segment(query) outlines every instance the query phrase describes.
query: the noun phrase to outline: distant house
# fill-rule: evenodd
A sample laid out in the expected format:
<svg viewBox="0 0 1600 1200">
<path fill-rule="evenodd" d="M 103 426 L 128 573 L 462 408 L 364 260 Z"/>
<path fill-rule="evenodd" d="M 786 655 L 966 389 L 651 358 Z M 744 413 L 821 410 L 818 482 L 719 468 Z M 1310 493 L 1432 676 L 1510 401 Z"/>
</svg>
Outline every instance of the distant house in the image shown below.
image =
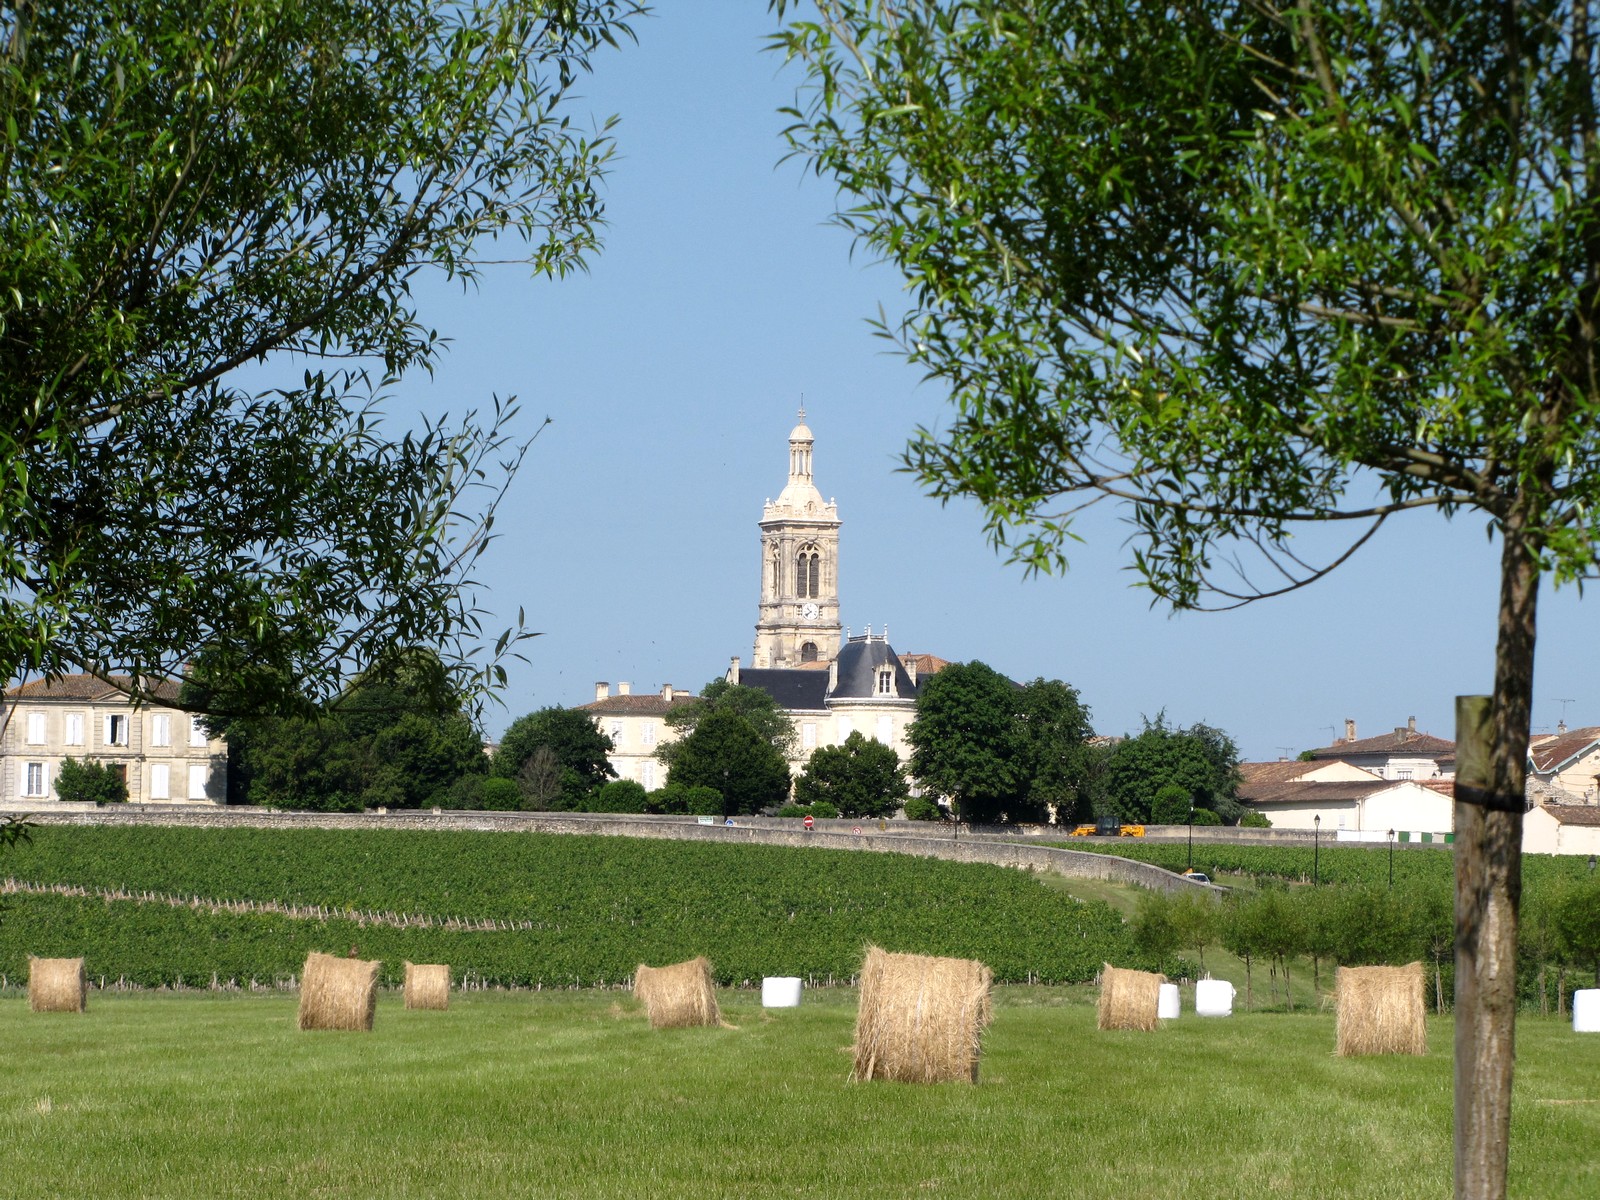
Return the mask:
<svg viewBox="0 0 1600 1200">
<path fill-rule="evenodd" d="M 45 808 L 59 802 L 55 789 L 62 762 L 69 757 L 106 764 L 123 775 L 132 802 L 225 804 L 227 800 L 226 742 L 208 736 L 199 718 L 158 701 L 177 702 L 177 683 L 162 683 L 157 690 L 158 702 L 136 709 L 116 683 L 81 673 L 7 689 L 0 715 L 5 727 L 0 740 L 0 800 L 12 807 Z"/>
<path fill-rule="evenodd" d="M 1454 779 L 1455 747 L 1453 742 L 1417 730 L 1413 716 L 1405 726 L 1395 728 L 1392 732 L 1364 739 L 1358 739 L 1355 720 L 1346 720 L 1346 738 L 1311 752 L 1312 761 L 1338 760 L 1361 768 L 1380 778 L 1394 780 Z"/>
<path fill-rule="evenodd" d="M 1523 853 L 1600 856 L 1600 805 L 1549 805 L 1535 806 L 1524 818 Z"/>
<path fill-rule="evenodd" d="M 1365 768 L 1337 760 L 1333 761 L 1242 763 L 1239 768 L 1241 782 L 1236 794 L 1245 808 L 1266 816 L 1274 828 L 1308 830 L 1319 828 L 1326 835 L 1364 841 L 1387 835 L 1388 831 L 1431 840 L 1453 832 L 1453 784 L 1448 780 L 1385 779 Z"/>
<path fill-rule="evenodd" d="M 1535 736 L 1529 748 L 1529 773 L 1541 784 L 1558 790 L 1585 804 L 1600 803 L 1600 726 L 1568 730 L 1562 725 L 1555 734 Z"/>
<path fill-rule="evenodd" d="M 637 781 L 649 791 L 664 786 L 667 768 L 657 760 L 656 753 L 662 743 L 673 740 L 677 733 L 665 721 L 669 712 L 699 703 L 698 698 L 686 690 L 665 684 L 659 693 L 634 694 L 628 682 L 619 683 L 617 694 L 612 694 L 609 682 L 596 682 L 594 701 L 577 707 L 593 718 L 601 732 L 610 737 L 613 747 L 608 759 L 619 778 Z"/>
</svg>

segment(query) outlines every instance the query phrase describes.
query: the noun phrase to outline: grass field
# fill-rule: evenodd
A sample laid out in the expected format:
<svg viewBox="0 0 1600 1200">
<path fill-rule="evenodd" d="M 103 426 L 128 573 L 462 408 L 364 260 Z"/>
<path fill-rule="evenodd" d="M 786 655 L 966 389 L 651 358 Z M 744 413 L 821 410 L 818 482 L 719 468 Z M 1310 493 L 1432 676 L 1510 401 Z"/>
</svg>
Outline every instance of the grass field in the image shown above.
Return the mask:
<svg viewBox="0 0 1600 1200">
<path fill-rule="evenodd" d="M 288 995 L 93 994 L 87 1014 L 32 1014 L 14 991 L 0 1001 L 0 1197 L 615 1197 L 1234 1197 L 1445 1197 L 1451 1189 L 1451 1023 L 1431 1018 L 1427 1057 L 1337 1060 L 1330 1013 L 1248 1014 L 1206 1022 L 1188 1015 L 1152 1035 L 1095 1032 L 1092 988 L 1001 988 L 977 1087 L 847 1083 L 854 992 L 809 991 L 801 1009 L 763 1012 L 756 992 L 722 993 L 731 1030 L 650 1031 L 630 997 L 620 991 L 458 994 L 447 1013 L 403 1011 L 397 994 L 382 996 L 373 1034 L 298 1033 Z M 1564 1022 L 1521 1017 L 1510 1192 L 1518 1197 L 1592 1197 L 1600 1193 L 1600 1036 L 1575 1036 Z"/>
</svg>

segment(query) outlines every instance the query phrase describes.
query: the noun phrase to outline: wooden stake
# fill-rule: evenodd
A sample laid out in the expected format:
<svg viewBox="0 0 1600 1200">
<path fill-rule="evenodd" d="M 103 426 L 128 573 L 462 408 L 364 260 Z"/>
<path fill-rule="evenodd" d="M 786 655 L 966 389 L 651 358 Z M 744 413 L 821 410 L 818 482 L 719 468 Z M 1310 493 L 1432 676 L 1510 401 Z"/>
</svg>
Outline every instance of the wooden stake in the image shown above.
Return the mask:
<svg viewBox="0 0 1600 1200">
<path fill-rule="evenodd" d="M 1456 976 L 1454 1111 L 1455 1191 L 1456 1200 L 1505 1200 L 1514 1054 L 1517 911 L 1520 888 L 1521 833 L 1524 798 L 1495 788 L 1490 765 L 1494 710 L 1491 696 L 1460 696 L 1456 700 L 1457 740 L 1455 872 Z"/>
</svg>

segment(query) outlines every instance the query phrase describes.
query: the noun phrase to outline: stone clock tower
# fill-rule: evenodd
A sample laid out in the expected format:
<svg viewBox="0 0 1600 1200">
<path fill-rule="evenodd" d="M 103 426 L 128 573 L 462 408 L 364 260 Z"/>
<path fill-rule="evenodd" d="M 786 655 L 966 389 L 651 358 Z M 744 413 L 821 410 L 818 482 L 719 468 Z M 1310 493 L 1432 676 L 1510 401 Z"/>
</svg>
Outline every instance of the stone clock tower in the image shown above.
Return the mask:
<svg viewBox="0 0 1600 1200">
<path fill-rule="evenodd" d="M 824 502 L 812 479 L 813 437 L 801 408 L 798 423 L 789 435 L 789 481 L 776 501 L 767 501 L 761 522 L 761 592 L 752 666 L 758 668 L 795 668 L 811 662 L 827 663 L 837 655 L 841 640 L 838 600 L 838 545 L 840 524 L 835 502 Z"/>
</svg>

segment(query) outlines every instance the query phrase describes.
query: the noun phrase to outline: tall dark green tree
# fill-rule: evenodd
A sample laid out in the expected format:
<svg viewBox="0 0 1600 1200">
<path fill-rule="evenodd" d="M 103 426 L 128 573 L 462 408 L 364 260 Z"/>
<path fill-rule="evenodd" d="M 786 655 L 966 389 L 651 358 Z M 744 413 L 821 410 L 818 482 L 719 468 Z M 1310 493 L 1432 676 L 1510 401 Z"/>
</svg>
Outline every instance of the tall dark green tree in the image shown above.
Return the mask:
<svg viewBox="0 0 1600 1200">
<path fill-rule="evenodd" d="M 494 754 L 492 769 L 495 776 L 517 780 L 530 807 L 569 810 L 581 808 L 600 788 L 617 775 L 609 760 L 614 744 L 586 712 L 552 705 L 517 719 L 507 728 Z"/>
<path fill-rule="evenodd" d="M 127 802 L 129 793 L 125 777 L 111 765 L 91 760 L 79 760 L 69 756 L 62 761 L 55 785 L 58 798 L 67 801 L 102 804 Z"/>
<path fill-rule="evenodd" d="M 1105 793 L 1118 814 L 1131 821 L 1153 821 L 1152 803 L 1167 788 L 1179 789 L 1198 809 L 1209 809 L 1227 818 L 1236 819 L 1240 809 L 1236 798 L 1238 753 L 1231 739 L 1220 731 L 1200 723 L 1183 730 L 1167 724 L 1164 712 L 1147 721 L 1140 733 L 1115 745 L 1106 767 Z"/>
<path fill-rule="evenodd" d="M 471 576 L 504 485 L 527 446 L 509 402 L 482 416 L 397 430 L 381 420 L 385 395 L 405 372 L 432 369 L 445 343 L 411 298 L 418 271 L 472 282 L 486 241 L 493 259 L 523 258 L 536 273 L 560 276 L 596 247 L 601 210 L 596 187 L 611 145 L 570 120 L 571 95 L 596 48 L 625 36 L 635 0 L 303 0 L 25 0 L 0 6 L 0 538 L 0 675 L 121 672 L 143 699 L 206 651 L 244 714 L 327 703 L 402 647 L 425 639 L 443 648 L 456 692 L 473 697 L 504 679 L 500 664 L 525 631 L 485 637 Z"/>
<path fill-rule="evenodd" d="M 1031 568 L 1060 568 L 1079 512 L 1102 499 L 1123 507 L 1132 525 L 1133 565 L 1158 596 L 1181 608 L 1237 604 L 1307 585 L 1339 565 L 1387 522 L 1414 510 L 1480 519 L 1501 549 L 1492 703 L 1482 775 L 1457 788 L 1457 1196 L 1503 1196 L 1509 1139 L 1522 812 L 1540 582 L 1592 579 L 1600 563 L 1600 84 L 1593 6 L 1584 0 L 1543 0 L 1513 5 L 1226 0 L 1020 4 L 1005 0 L 817 0 L 818 16 L 794 24 L 778 42 L 811 71 L 789 130 L 794 147 L 840 186 L 839 220 L 904 272 L 912 302 L 903 323 L 882 330 L 954 400 L 953 417 L 911 443 L 907 465 L 936 497 L 976 499 L 995 542 Z M 1333 548 L 1309 558 L 1296 533 L 1320 525 Z"/>
<path fill-rule="evenodd" d="M 702 715 L 691 732 L 680 741 L 672 760 L 670 782 L 675 788 L 711 788 L 722 796 L 722 812 L 729 815 L 754 813 L 783 804 L 790 792 L 790 775 L 787 764 L 765 735 L 737 712 L 726 709 Z"/>
<path fill-rule="evenodd" d="M 908 785 L 895 750 L 873 739 L 868 739 L 858 730 L 850 733 L 842 744 L 816 748 L 807 763 L 804 772 L 795 783 L 795 801 L 804 806 L 821 801 L 829 803 L 844 817 L 873 817 L 890 816 L 903 804 L 908 794 Z"/>
<path fill-rule="evenodd" d="M 915 717 L 905 731 L 911 750 L 910 772 L 925 790 L 948 798 L 960 819 L 973 822 L 991 822 L 1022 806 L 1029 782 L 1024 763 L 1024 741 L 1018 717 L 1018 687 L 984 662 L 952 663 L 921 684 Z"/>
<path fill-rule="evenodd" d="M 706 716 L 718 712 L 730 712 L 741 717 L 786 760 L 794 758 L 797 740 L 793 722 L 766 692 L 718 678 L 711 681 L 701 690 L 698 703 L 674 708 L 665 719 L 668 726 L 675 731 L 676 740 L 663 743 L 658 749 L 657 758 L 671 769 L 678 746 Z"/>
</svg>

